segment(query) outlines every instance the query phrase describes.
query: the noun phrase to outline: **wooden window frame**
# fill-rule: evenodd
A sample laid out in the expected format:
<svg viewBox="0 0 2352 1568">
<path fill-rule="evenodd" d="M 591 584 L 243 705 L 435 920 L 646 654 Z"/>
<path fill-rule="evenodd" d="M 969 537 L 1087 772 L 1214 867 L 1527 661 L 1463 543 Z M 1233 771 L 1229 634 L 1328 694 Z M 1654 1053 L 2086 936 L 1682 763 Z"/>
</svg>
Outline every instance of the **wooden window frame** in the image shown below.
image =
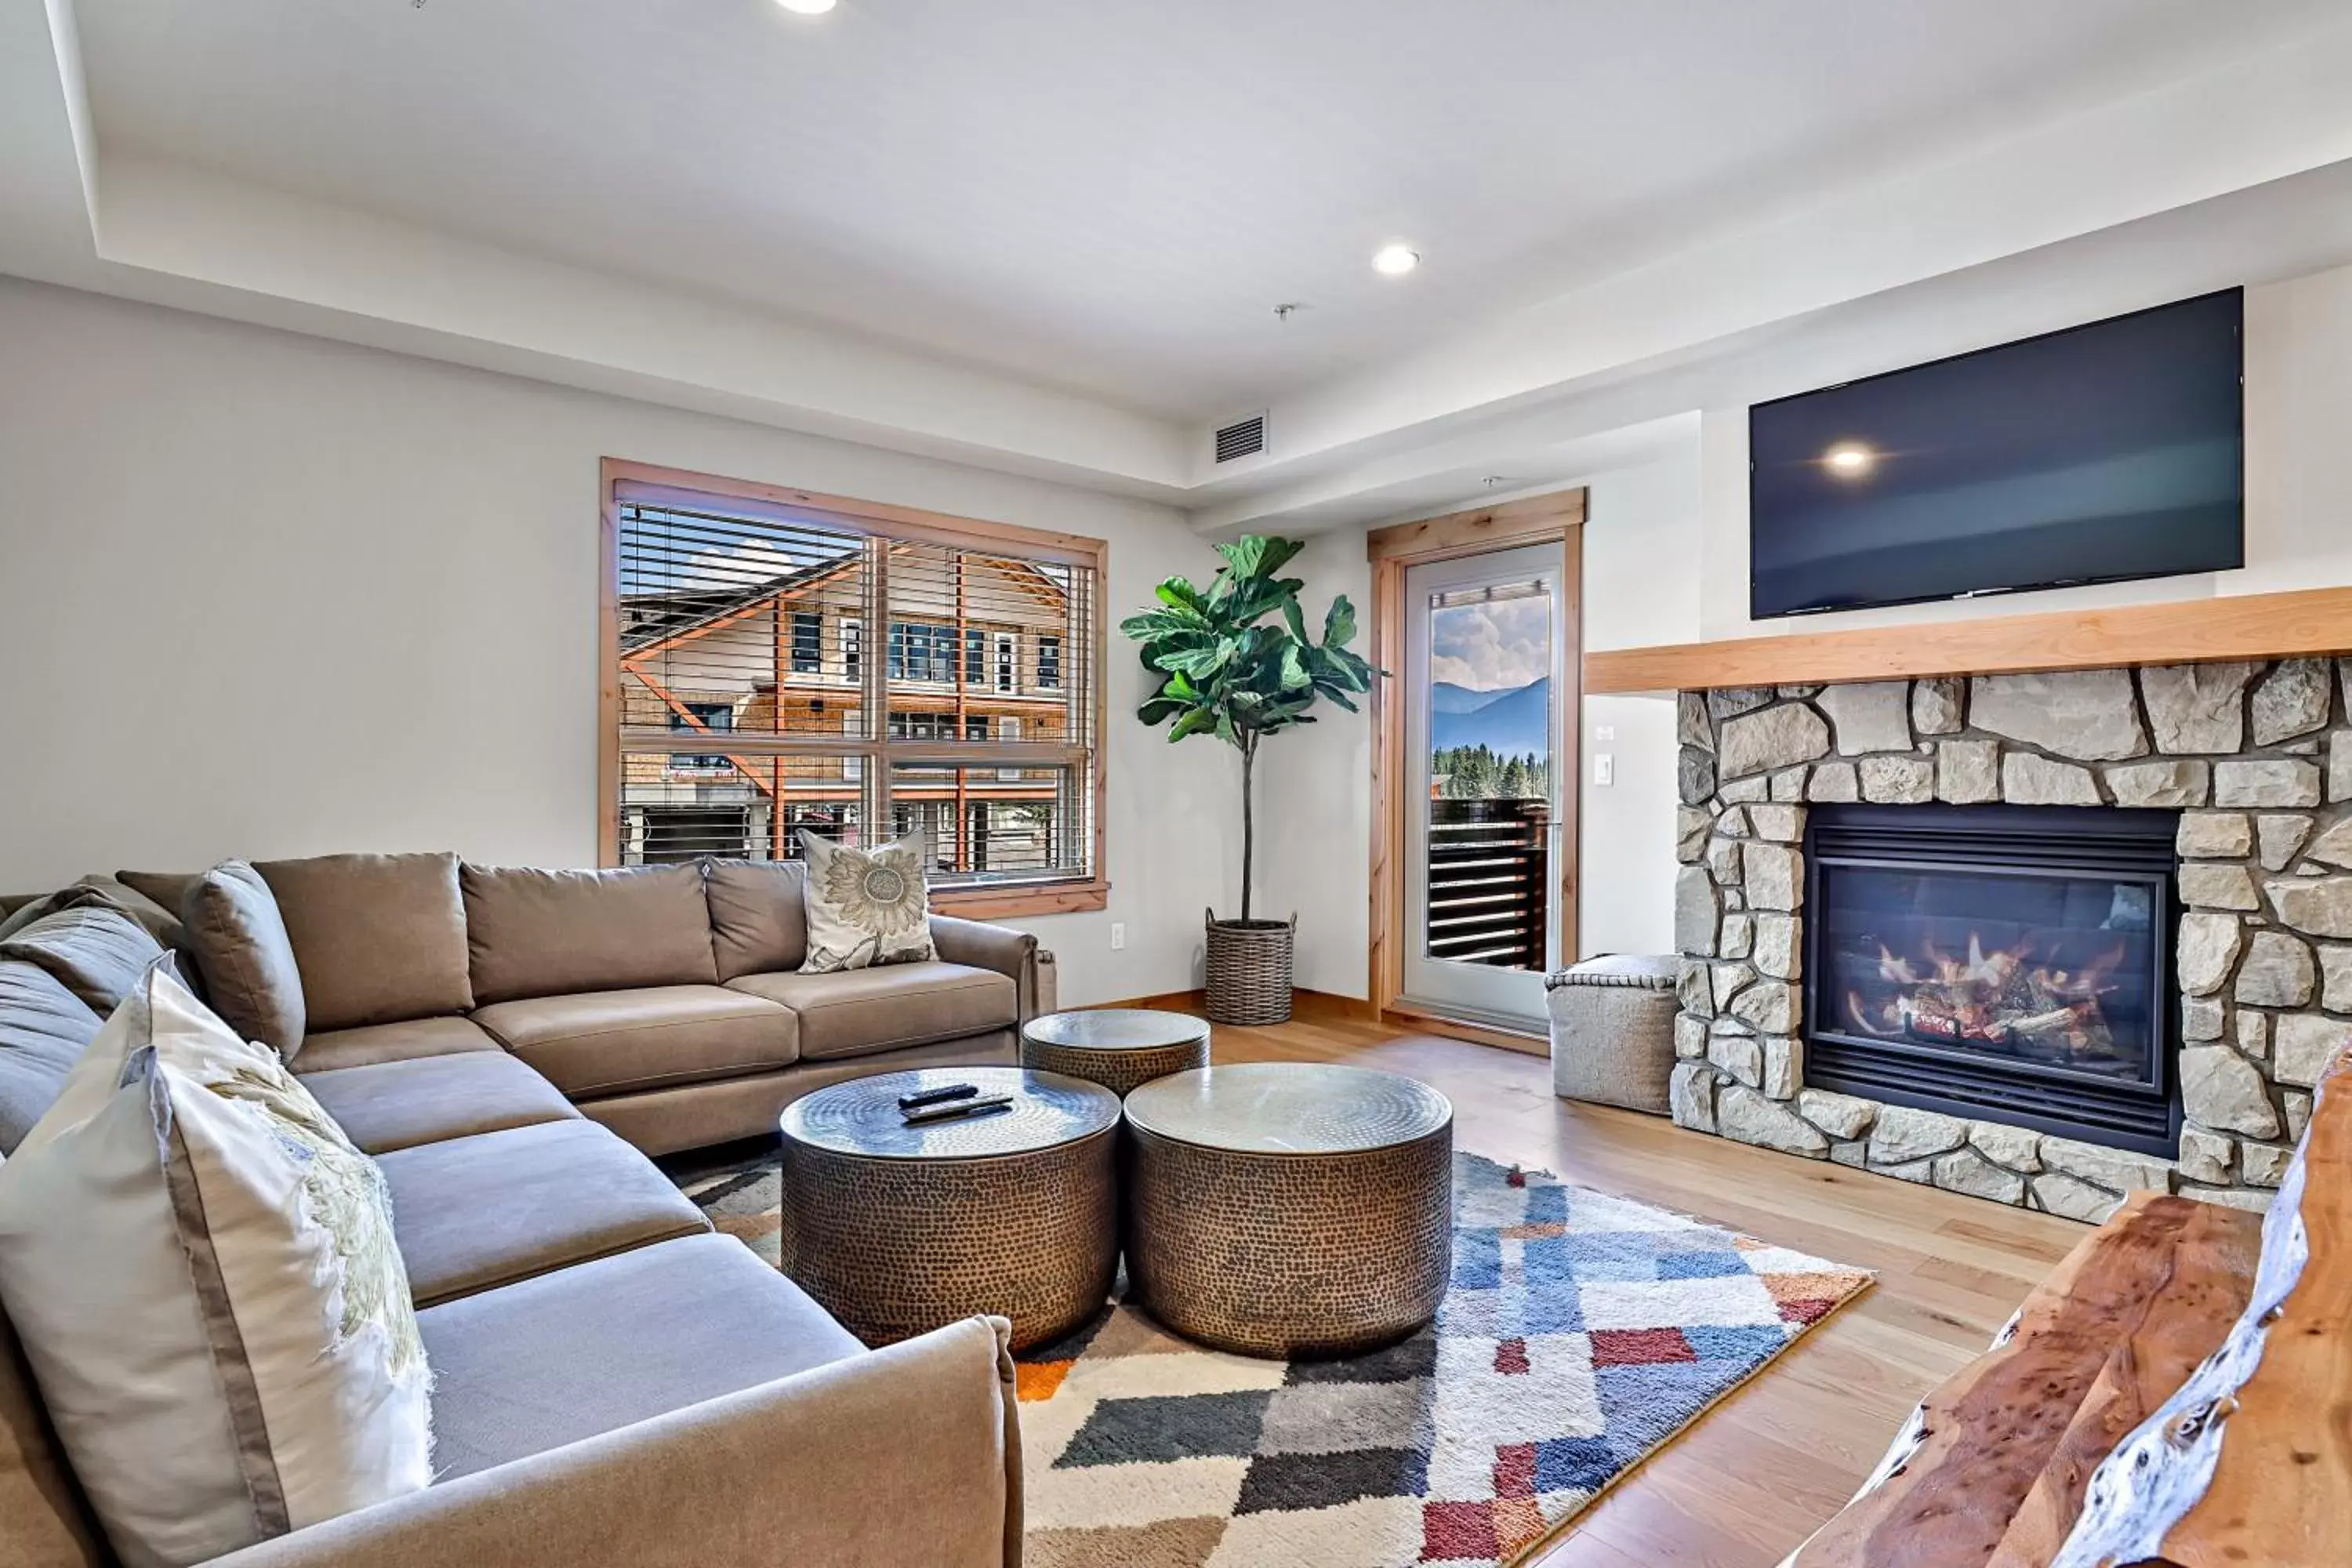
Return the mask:
<svg viewBox="0 0 2352 1568">
<path fill-rule="evenodd" d="M 870 724 L 867 737 L 732 733 L 730 749 L 783 755 L 836 755 L 875 764 L 861 768 L 878 812 L 869 813 L 877 828 L 887 822 L 890 778 L 901 765 L 945 763 L 967 767 L 1064 765 L 1082 762 L 1091 773 L 1092 816 L 1088 875 L 929 889 L 933 911 L 984 921 L 1107 909 L 1107 614 L 1109 545 L 1103 539 L 964 517 L 605 457 L 600 475 L 597 854 L 600 866 L 620 865 L 622 753 L 642 737 L 625 735 L 619 638 L 620 489 L 626 483 L 707 497 L 711 502 L 754 501 L 816 513 L 826 524 L 876 542 L 907 542 L 1066 563 L 1092 571 L 1096 602 L 1089 629 L 1094 676 L 1087 714 L 1091 746 L 1033 741 L 981 746 L 889 740 L 887 720 Z M 869 715 L 888 714 L 887 605 L 876 602 L 858 619 L 861 671 Z M 865 629 L 877 624 L 885 628 L 878 649 Z"/>
<path fill-rule="evenodd" d="M 1399 1006 L 1403 988 L 1404 883 L 1402 873 L 1405 854 L 1404 781 L 1409 777 L 1404 708 L 1396 692 L 1405 655 L 1405 574 L 1412 566 L 1553 542 L 1564 545 L 1563 594 L 1570 608 L 1560 659 L 1560 832 L 1556 898 L 1561 952 L 1571 963 L 1576 950 L 1580 767 L 1581 535 L 1588 494 L 1581 487 L 1370 531 L 1367 533 L 1367 555 L 1372 572 L 1371 663 L 1387 673 L 1374 679 L 1372 694 L 1370 994 L 1375 1009 L 1402 1022 L 1430 1024 L 1517 1049 L 1535 1049 L 1535 1037 L 1486 1030 Z"/>
</svg>

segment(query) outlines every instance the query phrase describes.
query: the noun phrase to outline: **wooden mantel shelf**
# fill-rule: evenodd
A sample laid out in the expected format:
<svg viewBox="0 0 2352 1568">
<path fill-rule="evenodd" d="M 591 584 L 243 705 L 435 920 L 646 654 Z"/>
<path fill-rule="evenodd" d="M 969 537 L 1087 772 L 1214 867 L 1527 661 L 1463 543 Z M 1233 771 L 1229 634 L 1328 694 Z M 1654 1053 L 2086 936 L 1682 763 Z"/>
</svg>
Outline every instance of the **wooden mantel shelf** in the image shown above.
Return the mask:
<svg viewBox="0 0 2352 1568">
<path fill-rule="evenodd" d="M 2329 588 L 2100 609 L 1587 652 L 1582 662 L 1587 693 L 1636 693 L 1743 686 L 1834 683 L 1933 676 L 2011 673 L 2137 665 L 2270 658 L 2352 652 L 2352 588 Z"/>
</svg>

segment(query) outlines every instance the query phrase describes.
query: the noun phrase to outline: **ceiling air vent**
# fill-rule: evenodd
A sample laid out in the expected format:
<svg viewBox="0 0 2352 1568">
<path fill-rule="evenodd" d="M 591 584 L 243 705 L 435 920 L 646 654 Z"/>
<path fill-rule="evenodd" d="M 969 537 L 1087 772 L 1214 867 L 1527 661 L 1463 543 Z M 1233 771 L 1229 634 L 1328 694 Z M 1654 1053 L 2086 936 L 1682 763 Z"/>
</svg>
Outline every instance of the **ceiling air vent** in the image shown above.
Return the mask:
<svg viewBox="0 0 2352 1568">
<path fill-rule="evenodd" d="M 1221 464 L 1263 453 L 1266 448 L 1265 430 L 1266 414 L 1260 412 L 1217 428 L 1213 435 L 1214 462 Z"/>
</svg>

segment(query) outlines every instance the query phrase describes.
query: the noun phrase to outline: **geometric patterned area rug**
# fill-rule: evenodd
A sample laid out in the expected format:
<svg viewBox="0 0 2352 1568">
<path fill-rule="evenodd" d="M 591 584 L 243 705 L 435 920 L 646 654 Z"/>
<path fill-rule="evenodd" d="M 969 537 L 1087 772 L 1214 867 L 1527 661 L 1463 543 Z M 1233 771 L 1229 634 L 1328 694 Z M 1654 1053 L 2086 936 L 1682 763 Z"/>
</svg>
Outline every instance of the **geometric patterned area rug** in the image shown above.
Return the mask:
<svg viewBox="0 0 2352 1568">
<path fill-rule="evenodd" d="M 1452 1279 L 1434 1326 L 1365 1357 L 1286 1363 L 1215 1352 L 1170 1335 L 1144 1312 L 1117 1305 L 1070 1340 L 1025 1353 L 1020 1373 L 1028 1568 L 1496 1568 L 1526 1561 L 1618 1479 L 1869 1284 L 1872 1277 L 1643 1204 L 1456 1153 Z M 681 1173 L 681 1185 L 725 1228 L 774 1258 L 775 1170 L 772 1154 L 721 1171 Z"/>
</svg>

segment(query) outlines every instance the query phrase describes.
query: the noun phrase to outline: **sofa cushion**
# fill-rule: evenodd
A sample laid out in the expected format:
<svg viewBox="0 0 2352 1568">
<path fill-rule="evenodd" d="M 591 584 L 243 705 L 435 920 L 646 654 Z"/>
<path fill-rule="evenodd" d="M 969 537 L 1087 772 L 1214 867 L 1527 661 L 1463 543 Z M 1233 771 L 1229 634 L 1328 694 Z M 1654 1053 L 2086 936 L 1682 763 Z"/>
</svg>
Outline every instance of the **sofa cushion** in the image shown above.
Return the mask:
<svg viewBox="0 0 2352 1568">
<path fill-rule="evenodd" d="M 748 973 L 799 970 L 806 955 L 805 863 L 796 860 L 774 861 L 714 860 L 708 863 L 705 889 L 710 918 L 718 976 L 722 982 Z"/>
<path fill-rule="evenodd" d="M 39 918 L 0 942 L 0 958 L 26 962 L 47 972 L 88 1006 L 101 1016 L 111 1013 L 140 984 L 148 967 L 165 952 L 147 931 L 121 911 L 93 902 Z"/>
<path fill-rule="evenodd" d="M 201 873 L 162 873 L 133 870 L 117 870 L 114 879 L 133 889 L 162 908 L 176 913 L 182 907 L 188 889 L 200 878 Z"/>
<path fill-rule="evenodd" d="M 593 872 L 466 866 L 461 869 L 473 991 L 477 1005 L 583 992 L 717 982 L 709 917 L 699 865 L 643 867 Z"/>
<path fill-rule="evenodd" d="M 506 1053 L 476 1051 L 379 1063 L 304 1074 L 303 1082 L 362 1151 L 373 1154 L 514 1127 L 575 1118 L 578 1114 L 553 1085 Z"/>
<path fill-rule="evenodd" d="M 430 1308 L 418 1315 L 436 1376 L 436 1458 L 443 1482 L 545 1451 L 688 1405 L 861 1354 L 864 1347 L 795 1286 L 730 1237 L 705 1235 L 669 1240 Z"/>
<path fill-rule="evenodd" d="M 397 1235 L 415 1300 L 426 1305 L 709 1227 L 700 1212 L 651 1162 L 607 1130 L 591 1121 L 565 1120 L 389 1152 L 378 1160 L 392 1194 Z"/>
<path fill-rule="evenodd" d="M 308 1026 L 300 975 L 284 922 L 269 887 L 249 865 L 228 860 L 194 880 L 184 894 L 181 912 L 214 1010 L 245 1038 L 269 1045 L 289 1062 L 298 1053 Z"/>
<path fill-rule="evenodd" d="M 300 973 L 309 1029 L 321 1033 L 463 1012 L 473 1006 L 464 902 L 459 889 L 457 858 L 452 854 L 344 854 L 255 864 L 277 900 Z"/>
<path fill-rule="evenodd" d="M 132 919 L 161 944 L 169 947 L 179 945 L 184 938 L 184 927 L 173 909 L 166 909 L 113 877 L 92 873 L 53 893 L 29 897 L 13 903 L 0 921 L 0 940 L 47 915 L 89 904 L 100 904 L 116 909 Z"/>
<path fill-rule="evenodd" d="M 801 969 L 818 973 L 929 961 L 938 957 L 929 931 L 925 866 L 928 858 L 927 840 L 921 833 L 909 834 L 869 850 L 836 844 L 803 828 L 798 838 L 808 864 L 803 903 L 808 951 Z"/>
<path fill-rule="evenodd" d="M 463 1017 L 430 1017 L 307 1036 L 298 1068 L 306 1074 L 387 1062 L 473 1051 L 498 1051 L 499 1043 L 475 1024 Z"/>
<path fill-rule="evenodd" d="M 0 1268 L 10 1314 L 64 1450 L 120 1555 L 129 1563 L 193 1563 L 424 1488 L 430 1481 L 428 1371 L 382 1178 L 267 1047 L 243 1040 L 178 984 L 162 957 L 100 1033 L 48 1113 L 0 1170 Z"/>
<path fill-rule="evenodd" d="M 104 1020 L 46 971 L 26 963 L 0 960 L 0 1156 L 15 1152 L 23 1137 L 48 1109 L 71 1068 L 99 1033 Z"/>
<path fill-rule="evenodd" d="M 798 1016 L 801 1059 L 814 1061 L 862 1055 L 1012 1026 L 1017 1018 L 1015 982 L 1002 973 L 934 960 L 820 974 L 774 973 L 739 977 L 728 987 L 780 1003 Z"/>
<path fill-rule="evenodd" d="M 797 1058 L 797 1037 L 793 1015 L 768 1000 L 713 985 L 681 985 L 531 998 L 498 1004 L 477 1010 L 474 1020 L 573 1099 L 765 1070 L 789 1065 Z"/>
</svg>

